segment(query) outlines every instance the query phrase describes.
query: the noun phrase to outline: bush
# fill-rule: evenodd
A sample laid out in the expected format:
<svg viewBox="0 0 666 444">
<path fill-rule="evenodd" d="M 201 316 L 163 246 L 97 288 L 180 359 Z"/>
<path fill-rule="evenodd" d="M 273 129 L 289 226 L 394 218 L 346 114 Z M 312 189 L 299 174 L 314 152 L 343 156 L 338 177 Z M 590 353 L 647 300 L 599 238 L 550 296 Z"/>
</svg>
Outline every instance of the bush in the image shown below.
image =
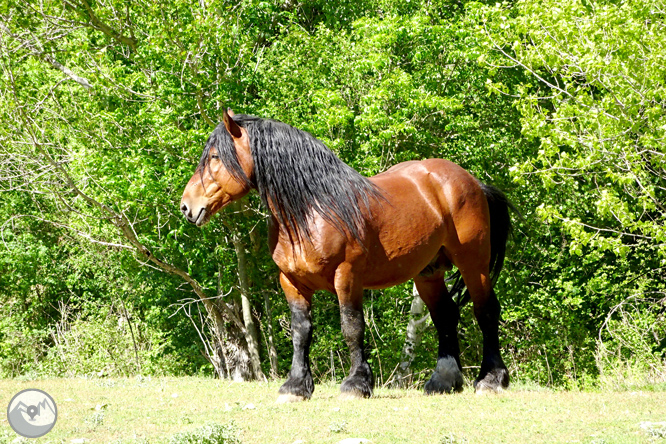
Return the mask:
<svg viewBox="0 0 666 444">
<path fill-rule="evenodd" d="M 134 319 L 130 313 L 113 311 L 113 307 L 99 308 L 107 313 L 95 316 L 71 318 L 66 308 L 61 309 L 61 318 L 51 333 L 53 344 L 40 364 L 38 373 L 50 376 L 122 376 L 126 377 L 138 374 L 179 374 L 182 367 L 179 358 L 170 353 L 163 353 L 168 343 L 163 333 L 152 328 L 142 321 Z"/>
<path fill-rule="evenodd" d="M 623 389 L 666 384 L 666 315 L 664 311 L 666 300 L 656 301 L 649 298 L 632 297 L 624 301 L 612 310 L 603 326 L 599 336 L 596 359 L 600 374 L 600 384 L 604 387 L 614 389 Z"/>
<path fill-rule="evenodd" d="M 182 432 L 172 436 L 169 442 L 172 444 L 232 444 L 241 442 L 238 436 L 238 432 L 237 427 L 232 423 L 224 425 L 216 424 L 209 424 L 199 428 L 190 431 Z"/>
</svg>

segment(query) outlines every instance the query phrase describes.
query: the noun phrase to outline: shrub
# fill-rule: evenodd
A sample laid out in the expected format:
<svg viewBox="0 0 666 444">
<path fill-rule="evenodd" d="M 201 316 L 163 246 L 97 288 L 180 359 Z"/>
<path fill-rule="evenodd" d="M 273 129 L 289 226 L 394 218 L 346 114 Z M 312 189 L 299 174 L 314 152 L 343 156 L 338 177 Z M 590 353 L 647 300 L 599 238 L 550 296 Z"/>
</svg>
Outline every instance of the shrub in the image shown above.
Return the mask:
<svg viewBox="0 0 666 444">
<path fill-rule="evenodd" d="M 600 382 L 602 386 L 614 389 L 624 389 L 632 387 L 643 387 L 659 384 L 666 384 L 666 322 L 664 310 L 666 300 L 656 301 L 649 298 L 632 297 L 624 301 L 613 309 L 604 323 L 599 335 L 596 359 L 600 374 Z"/>
<path fill-rule="evenodd" d="M 181 367 L 178 357 L 163 351 L 168 344 L 163 333 L 153 329 L 140 320 L 133 319 L 130 313 L 113 311 L 113 307 L 105 307 L 106 313 L 94 316 L 71 318 L 66 308 L 61 310 L 61 318 L 51 333 L 53 344 L 40 364 L 39 373 L 51 376 L 132 376 L 138 374 L 178 374 Z"/>
<path fill-rule="evenodd" d="M 170 444 L 232 444 L 241 442 L 238 436 L 238 431 L 236 426 L 232 423 L 222 425 L 213 423 L 188 431 L 179 433 L 171 437 Z"/>
</svg>

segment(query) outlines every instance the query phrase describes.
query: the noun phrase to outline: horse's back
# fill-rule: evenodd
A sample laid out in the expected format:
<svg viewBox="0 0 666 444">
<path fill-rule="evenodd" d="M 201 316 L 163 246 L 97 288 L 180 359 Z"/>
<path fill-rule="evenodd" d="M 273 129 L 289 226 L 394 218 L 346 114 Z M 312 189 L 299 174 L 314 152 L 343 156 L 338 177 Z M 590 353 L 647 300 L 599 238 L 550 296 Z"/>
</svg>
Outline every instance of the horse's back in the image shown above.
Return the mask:
<svg viewBox="0 0 666 444">
<path fill-rule="evenodd" d="M 386 198 L 386 202 L 377 202 L 368 221 L 371 230 L 368 249 L 366 287 L 377 288 L 393 285 L 415 277 L 439 254 L 443 254 L 449 262 L 456 264 L 467 243 L 483 244 L 489 228 L 488 212 L 484 194 L 477 180 L 463 168 L 452 162 L 442 159 L 430 159 L 422 161 L 412 161 L 399 164 L 371 179 L 380 189 Z"/>
<path fill-rule="evenodd" d="M 480 201 L 485 203 L 485 197 L 477 179 L 459 165 L 444 159 L 433 158 L 421 161 L 411 161 L 398 164 L 382 173 L 370 178 L 382 191 L 387 198 L 388 206 L 399 207 L 404 213 L 434 213 L 438 218 L 455 217 L 458 212 L 470 203 L 470 198 L 476 205 Z M 387 205 L 379 203 L 383 211 L 388 210 Z"/>
</svg>

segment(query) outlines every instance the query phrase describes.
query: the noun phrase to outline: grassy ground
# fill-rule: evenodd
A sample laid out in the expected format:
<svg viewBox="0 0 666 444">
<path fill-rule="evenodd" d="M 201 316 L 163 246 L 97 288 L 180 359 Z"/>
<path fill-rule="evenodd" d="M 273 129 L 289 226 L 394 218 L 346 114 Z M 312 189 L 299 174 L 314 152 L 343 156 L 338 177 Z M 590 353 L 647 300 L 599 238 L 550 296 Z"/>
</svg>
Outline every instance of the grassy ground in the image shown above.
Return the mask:
<svg viewBox="0 0 666 444">
<path fill-rule="evenodd" d="M 279 383 L 231 383 L 199 378 L 139 378 L 135 379 L 63 379 L 28 381 L 0 380 L 0 406 L 5 409 L 13 395 L 25 388 L 39 388 L 51 394 L 58 405 L 58 421 L 52 432 L 35 441 L 64 443 L 139 442 L 167 442 L 173 434 L 211 423 L 226 424 L 234 422 L 242 443 L 336 443 L 346 438 L 366 438 L 375 443 L 549 443 L 563 442 L 600 443 L 629 443 L 666 442 L 666 413 L 666 391 L 608 392 L 557 392 L 518 386 L 500 395 L 476 396 L 470 388 L 457 395 L 425 397 L 420 391 L 377 389 L 374 398 L 367 400 L 341 401 L 338 397 L 338 385 L 318 385 L 312 400 L 304 403 L 281 405 L 275 403 Z M 4 415 L 0 419 L 0 442 L 19 442 Z"/>
</svg>

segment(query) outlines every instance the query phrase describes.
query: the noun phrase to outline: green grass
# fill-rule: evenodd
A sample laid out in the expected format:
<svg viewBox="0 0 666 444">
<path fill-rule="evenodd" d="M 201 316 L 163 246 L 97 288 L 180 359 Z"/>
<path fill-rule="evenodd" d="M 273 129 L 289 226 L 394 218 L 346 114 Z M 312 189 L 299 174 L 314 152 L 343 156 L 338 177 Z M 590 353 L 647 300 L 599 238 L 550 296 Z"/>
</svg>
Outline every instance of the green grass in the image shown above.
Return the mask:
<svg viewBox="0 0 666 444">
<path fill-rule="evenodd" d="M 377 443 L 555 443 L 559 442 L 602 443 L 631 443 L 666 442 L 666 413 L 666 391 L 571 392 L 546 390 L 519 384 L 503 394 L 476 396 L 468 386 L 463 394 L 425 397 L 420 391 L 377 389 L 373 399 L 345 401 L 338 399 L 339 385 L 318 385 L 312 400 L 303 403 L 282 405 L 275 404 L 279 383 L 235 383 L 191 377 L 179 378 L 8 380 L 0 380 L 0 405 L 4 410 L 14 394 L 25 388 L 39 388 L 51 394 L 58 405 L 58 421 L 53 431 L 35 442 L 69 443 L 83 437 L 86 443 L 121 442 L 196 442 L 196 436 L 212 424 L 227 433 L 231 431 L 244 443 L 293 443 L 300 440 L 306 443 L 336 443 L 346 438 L 365 438 Z M 13 442 L 16 436 L 3 416 L 0 420 L 0 442 Z"/>
</svg>

